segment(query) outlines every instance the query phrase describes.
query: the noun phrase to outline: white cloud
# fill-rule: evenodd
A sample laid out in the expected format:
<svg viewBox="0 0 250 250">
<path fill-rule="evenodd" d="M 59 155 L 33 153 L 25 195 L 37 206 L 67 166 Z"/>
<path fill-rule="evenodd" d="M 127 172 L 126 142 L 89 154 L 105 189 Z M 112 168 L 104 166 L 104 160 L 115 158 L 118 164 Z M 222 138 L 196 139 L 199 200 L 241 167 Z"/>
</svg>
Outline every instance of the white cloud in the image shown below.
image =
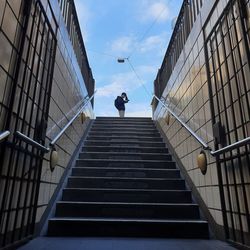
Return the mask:
<svg viewBox="0 0 250 250">
<path fill-rule="evenodd" d="M 162 50 L 165 50 L 167 46 L 168 40 L 171 34 L 165 31 L 157 35 L 149 36 L 142 41 L 139 41 L 138 38 L 131 36 L 125 36 L 118 38 L 111 43 L 109 47 L 111 48 L 106 51 L 112 51 L 109 53 L 121 56 L 128 56 L 131 52 L 136 51 L 143 53 L 153 52 L 155 56 L 156 55 L 162 55 Z"/>
<path fill-rule="evenodd" d="M 167 5 L 164 1 L 153 2 L 151 1 L 143 1 L 141 5 L 142 7 L 139 12 L 139 16 L 141 21 L 156 20 L 159 22 L 164 22 L 171 19 L 171 13 L 168 6 Z"/>
<path fill-rule="evenodd" d="M 132 36 L 124 36 L 119 38 L 118 38 L 111 43 L 111 49 L 112 53 L 122 54 L 123 53 L 127 53 L 131 51 L 134 47 L 136 43 L 136 39 Z"/>
<path fill-rule="evenodd" d="M 78 17 L 81 29 L 82 35 L 85 43 L 88 39 L 89 35 L 88 29 L 87 31 L 88 24 L 91 18 L 92 18 L 92 14 L 90 10 L 87 7 L 82 0 L 75 0 L 75 3 Z"/>
<path fill-rule="evenodd" d="M 150 36 L 147 38 L 141 43 L 140 50 L 143 53 L 154 50 L 159 51 L 161 51 L 161 47 L 162 48 L 167 46 L 168 36 L 166 32 L 162 32 L 164 33 L 158 35 Z"/>
<path fill-rule="evenodd" d="M 133 72 L 129 72 L 127 73 L 122 73 L 114 75 L 111 78 L 111 83 L 103 86 L 99 88 L 97 88 L 97 96 L 110 97 L 112 96 L 113 97 L 127 90 L 128 88 L 131 92 L 132 91 L 140 86 L 140 83 Z"/>
<path fill-rule="evenodd" d="M 119 94 L 123 92 L 132 92 L 139 88 L 140 87 L 145 83 L 144 78 L 145 80 L 149 76 L 157 73 L 157 68 L 153 66 L 144 65 L 139 67 L 135 69 L 139 77 L 143 74 L 144 79 L 139 78 L 139 80 L 137 76 L 133 71 L 124 73 L 116 74 L 112 76 L 111 77 L 108 81 L 112 82 L 111 83 L 98 88 L 97 89 L 96 97 L 114 97 Z"/>
</svg>

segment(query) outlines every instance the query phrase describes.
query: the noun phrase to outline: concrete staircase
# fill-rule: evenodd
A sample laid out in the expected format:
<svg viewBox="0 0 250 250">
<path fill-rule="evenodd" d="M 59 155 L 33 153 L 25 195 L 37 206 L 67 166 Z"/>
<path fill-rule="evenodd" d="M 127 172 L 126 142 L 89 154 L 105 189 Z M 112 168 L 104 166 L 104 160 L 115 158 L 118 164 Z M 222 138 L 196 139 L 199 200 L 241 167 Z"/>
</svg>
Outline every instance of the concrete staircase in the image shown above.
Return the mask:
<svg viewBox="0 0 250 250">
<path fill-rule="evenodd" d="M 63 191 L 62 201 L 57 203 L 55 217 L 49 220 L 48 236 L 103 236 L 136 237 L 163 237 L 186 238 L 208 238 L 208 225 L 206 221 L 201 220 L 198 205 L 193 203 L 191 193 L 185 186 L 185 181 L 181 178 L 180 173 L 176 166 L 152 120 L 148 118 L 99 118 L 95 120 L 78 160 L 73 168 L 66 187 Z"/>
</svg>

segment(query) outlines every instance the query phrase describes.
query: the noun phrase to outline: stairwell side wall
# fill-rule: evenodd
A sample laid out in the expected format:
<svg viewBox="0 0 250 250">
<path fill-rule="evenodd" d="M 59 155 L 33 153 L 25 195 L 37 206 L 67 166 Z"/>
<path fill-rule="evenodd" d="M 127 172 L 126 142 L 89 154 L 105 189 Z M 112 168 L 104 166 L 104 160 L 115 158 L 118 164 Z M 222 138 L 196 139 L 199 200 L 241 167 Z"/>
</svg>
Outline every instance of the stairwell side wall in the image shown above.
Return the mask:
<svg viewBox="0 0 250 250">
<path fill-rule="evenodd" d="M 57 19 L 58 27 L 57 39 L 58 39 L 56 56 L 52 89 L 49 116 L 48 126 L 46 135 L 47 139 L 47 143 L 52 140 L 75 114 L 83 104 L 83 100 L 87 95 L 93 93 L 88 93 L 87 83 L 81 69 L 81 66 L 89 67 L 87 59 L 86 51 L 82 51 L 85 58 L 80 67 L 78 56 L 76 51 L 72 45 L 72 39 L 69 35 L 66 24 L 59 5 L 60 3 L 56 0 L 50 2 Z M 94 118 L 93 108 L 90 102 L 84 111 L 87 118 L 83 124 L 82 123 L 80 117 L 76 119 L 63 136 L 57 141 L 56 148 L 59 156 L 59 160 L 58 164 L 52 173 L 50 170 L 49 154 L 45 155 L 42 171 L 37 213 L 36 222 L 38 225 L 56 191 L 58 186 L 62 180 L 73 153 L 76 149 L 82 137 L 88 128 L 90 120 Z M 48 9 L 48 1 L 43 1 L 44 7 Z"/>
<path fill-rule="evenodd" d="M 198 134 L 212 148 L 214 148 L 214 142 L 212 126 L 212 118 L 209 100 L 208 83 L 207 77 L 204 47 L 204 38 L 203 27 L 205 22 L 210 18 L 209 25 L 211 29 L 226 5 L 228 1 L 220 1 L 216 7 L 216 0 L 203 1 L 203 5 L 197 17 L 176 63 L 167 82 L 164 79 L 164 71 L 167 70 L 168 64 L 163 62 L 162 67 L 157 76 L 165 86 L 164 90 L 160 97 L 165 98 L 166 103 L 171 103 L 170 108 Z M 201 145 L 173 118 L 170 118 L 170 122 L 168 126 L 165 119 L 168 113 L 159 103 L 153 112 L 153 118 L 161 129 L 174 153 L 181 166 L 182 166 L 186 176 L 189 180 L 189 186 L 195 191 L 197 200 L 202 207 L 206 207 L 207 213 L 205 212 L 207 218 L 213 224 L 213 228 L 217 238 L 224 239 L 223 226 L 223 219 L 217 171 L 217 166 L 214 158 L 207 153 L 208 166 L 206 175 L 203 175 L 197 165 L 197 157 L 202 149 Z M 211 12 L 215 13 L 212 17 L 208 17 Z"/>
</svg>

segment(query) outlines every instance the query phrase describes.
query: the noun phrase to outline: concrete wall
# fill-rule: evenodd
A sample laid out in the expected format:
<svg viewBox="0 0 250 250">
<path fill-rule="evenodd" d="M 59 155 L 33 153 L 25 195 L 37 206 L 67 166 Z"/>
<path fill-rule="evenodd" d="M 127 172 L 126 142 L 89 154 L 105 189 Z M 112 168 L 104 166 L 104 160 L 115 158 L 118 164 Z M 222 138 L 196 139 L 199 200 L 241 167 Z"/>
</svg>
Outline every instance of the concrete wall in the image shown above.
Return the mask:
<svg viewBox="0 0 250 250">
<path fill-rule="evenodd" d="M 74 50 L 57 0 L 45 0 L 41 1 L 54 30 L 56 26 L 51 15 L 54 15 L 58 25 L 56 55 L 48 120 L 46 135 L 45 146 L 49 143 L 76 113 L 81 108 L 88 93 L 87 87 L 76 57 L 76 53 Z M 20 34 L 24 21 L 22 9 L 25 1 L 19 0 L 1 0 L 0 3 L 0 132 L 9 129 L 11 133 L 9 140 L 11 142 L 14 132 L 14 122 L 6 128 L 6 121 L 9 112 L 14 112 L 10 115 L 14 121 L 16 116 L 15 111 L 18 107 L 13 111 L 9 109 L 11 92 L 17 84 L 14 80 L 15 64 L 18 58 L 17 53 L 20 42 Z M 50 171 L 49 162 L 50 154 L 45 154 L 43 159 L 40 188 L 37 207 L 36 222 L 39 223 L 61 179 L 64 174 L 72 155 L 80 141 L 90 121 L 94 116 L 92 105 L 89 102 L 84 111 L 87 119 L 83 125 L 78 117 L 56 144 L 56 148 L 59 155 L 59 160 L 58 164 L 53 172 Z M 21 202 L 25 199 L 25 192 L 33 192 L 24 184 L 23 189 L 20 189 L 20 178 L 23 178 L 22 171 L 32 171 L 32 162 L 29 164 L 27 159 L 26 170 L 15 171 L 14 164 L 21 168 L 23 157 L 17 162 L 13 162 L 13 165 L 8 165 L 11 160 L 9 153 L 10 149 L 5 148 L 6 143 L 1 143 L 0 154 L 5 150 L 4 161 L 1 166 L 0 190 L 0 200 L 2 205 L 12 199 L 10 206 L 15 208 L 20 190 Z M 13 230 L 13 221 L 15 217 L 18 218 L 17 223 L 17 227 L 21 226 L 22 208 L 18 211 L 14 210 L 8 215 L 9 212 L 6 204 L 1 223 L 0 235 Z M 2 201 L 4 186 L 9 190 L 14 190 L 14 193 L 8 193 L 6 199 Z M 18 94 L 16 94 L 16 100 L 14 100 L 14 106 L 18 106 Z M 94 84 L 94 79 L 89 79 L 91 71 L 86 78 Z M 9 226 L 5 219 L 10 216 Z M 11 178 L 16 178 L 14 186 Z M 22 110 L 19 112 L 30 112 L 30 110 Z M 88 64 L 87 58 L 85 59 L 84 63 Z M 9 244 L 6 240 L 3 245 Z M 18 91 L 22 86 L 17 86 Z M 32 2 L 32 9 L 34 6 L 34 2 Z M 6 176 L 9 170 L 9 177 Z M 0 238 L 0 248 L 2 243 Z M 51 9 L 48 4 L 50 2 Z"/>
<path fill-rule="evenodd" d="M 209 83 L 208 78 L 211 72 L 207 73 L 207 67 L 211 64 L 211 60 L 206 62 L 205 51 L 204 47 L 205 43 L 204 39 L 209 35 L 218 20 L 228 1 L 224 0 L 216 1 L 203 1 L 203 5 L 176 64 L 172 72 L 170 77 L 165 83 L 163 78 L 161 83 L 166 85 L 161 97 L 166 100 L 166 104 L 204 140 L 213 150 L 216 144 L 213 129 L 213 118 L 210 104 L 209 89 Z M 215 157 L 213 157 L 207 152 L 208 167 L 206 175 L 203 175 L 197 165 L 197 157 L 202 149 L 201 145 L 172 117 L 168 126 L 165 120 L 167 113 L 163 106 L 159 103 L 153 114 L 155 120 L 162 130 L 171 146 L 174 150 L 178 159 L 184 168 L 185 173 L 189 176 L 193 185 L 201 198 L 201 202 L 205 204 L 209 212 L 211 222 L 215 224 L 215 231 L 224 227 L 220 189 L 218 173 L 218 167 Z M 232 213 L 238 213 L 236 202 L 239 202 L 241 209 L 240 216 L 233 215 L 235 223 L 235 229 L 245 233 L 247 239 L 249 236 L 249 230 L 247 226 L 247 214 L 244 207 L 248 206 L 240 199 L 236 200 L 234 190 L 230 194 L 233 204 Z M 244 179 L 236 178 L 239 185 L 244 184 L 235 192 L 243 198 L 242 187 L 249 191 L 249 174 L 246 161 L 242 171 L 245 175 Z M 242 130 L 247 131 L 249 137 L 248 123 L 246 118 L 246 124 L 244 124 Z M 231 172 L 228 176 L 231 183 L 227 186 L 233 185 L 233 175 Z M 234 237 L 229 232 L 229 238 L 233 238 L 233 240 L 240 242 L 240 238 Z M 226 198 L 225 210 L 229 211 L 228 198 Z M 226 170 L 222 170 L 222 177 L 225 182 L 226 171 Z M 228 217 L 229 226 L 231 228 L 230 213 L 228 212 L 226 216 Z M 242 106 L 247 104 L 244 98 Z M 240 177 L 240 170 L 235 174 Z M 240 219 L 244 223 L 240 227 Z M 165 63 L 161 68 L 168 67 Z M 232 131 L 226 134 L 230 137 Z M 243 134 L 238 139 L 244 139 Z M 249 89 L 245 94 L 249 96 Z M 236 162 L 235 169 L 239 168 Z M 247 110 L 244 116 L 248 116 Z M 229 120 L 229 124 L 232 124 L 232 120 Z M 228 140 L 226 145 L 231 144 Z M 231 142 L 237 141 L 234 138 Z M 239 59 L 235 58 L 233 60 L 237 61 Z M 219 115 L 215 114 L 216 118 Z M 223 157 L 231 155 L 229 154 Z M 161 78 L 161 76 L 156 77 Z M 216 236 L 221 237 L 221 235 Z"/>
</svg>

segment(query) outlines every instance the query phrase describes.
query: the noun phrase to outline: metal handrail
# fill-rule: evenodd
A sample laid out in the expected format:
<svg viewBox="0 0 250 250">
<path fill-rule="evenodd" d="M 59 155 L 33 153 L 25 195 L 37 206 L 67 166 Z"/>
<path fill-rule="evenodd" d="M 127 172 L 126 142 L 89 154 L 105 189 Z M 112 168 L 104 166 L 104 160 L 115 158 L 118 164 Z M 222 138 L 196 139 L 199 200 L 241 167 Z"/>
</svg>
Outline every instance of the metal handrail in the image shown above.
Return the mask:
<svg viewBox="0 0 250 250">
<path fill-rule="evenodd" d="M 57 141 L 64 133 L 67 129 L 79 115 L 84 109 L 87 105 L 93 98 L 96 92 L 96 90 L 93 94 L 87 101 L 83 106 L 76 114 L 64 127 L 56 137 L 50 142 L 50 146 L 52 146 L 53 147 Z"/>
<path fill-rule="evenodd" d="M 65 126 L 55 138 L 50 142 L 49 147 L 44 146 L 41 144 L 32 139 L 19 131 L 17 131 L 15 132 L 15 136 L 23 141 L 24 141 L 29 144 L 47 153 L 52 149 L 54 148 L 54 145 L 56 142 L 63 134 L 66 130 L 73 122 L 79 115 L 84 109 L 87 105 L 93 98 L 96 92 L 96 90 L 94 93 L 87 101 L 83 106 L 77 113 Z"/>
<path fill-rule="evenodd" d="M 15 134 L 16 137 L 29 144 L 47 153 L 51 150 L 50 149 L 49 147 L 46 147 L 32 139 L 19 131 L 16 131 Z"/>
<path fill-rule="evenodd" d="M 167 110 L 167 111 L 179 121 L 183 127 L 185 127 L 194 137 L 203 147 L 205 149 L 210 149 L 207 143 L 204 142 L 191 128 L 176 115 L 170 108 L 165 105 L 165 103 L 164 103 L 155 95 L 152 96 L 159 101 Z"/>
<path fill-rule="evenodd" d="M 212 156 L 217 156 L 230 150 L 238 148 L 238 147 L 243 146 L 249 143 L 250 143 L 250 137 L 245 138 L 241 140 L 231 144 L 215 151 L 214 151 L 209 147 L 207 143 L 202 140 L 192 129 L 175 114 L 170 108 L 166 106 L 164 102 L 163 102 L 155 95 L 152 96 L 161 103 L 167 111 L 179 121 L 183 127 L 185 127 L 188 132 L 203 146 L 204 150 L 208 150 Z"/>
<path fill-rule="evenodd" d="M 216 156 L 226 152 L 230 150 L 235 149 L 241 146 L 243 146 L 250 143 L 250 137 L 246 137 L 248 138 L 245 138 L 241 140 L 231 144 L 215 151 L 210 151 L 210 153 L 212 156 Z"/>
<path fill-rule="evenodd" d="M 0 142 L 5 139 L 10 135 L 10 131 L 3 131 L 5 132 L 1 132 L 0 135 Z"/>
</svg>

